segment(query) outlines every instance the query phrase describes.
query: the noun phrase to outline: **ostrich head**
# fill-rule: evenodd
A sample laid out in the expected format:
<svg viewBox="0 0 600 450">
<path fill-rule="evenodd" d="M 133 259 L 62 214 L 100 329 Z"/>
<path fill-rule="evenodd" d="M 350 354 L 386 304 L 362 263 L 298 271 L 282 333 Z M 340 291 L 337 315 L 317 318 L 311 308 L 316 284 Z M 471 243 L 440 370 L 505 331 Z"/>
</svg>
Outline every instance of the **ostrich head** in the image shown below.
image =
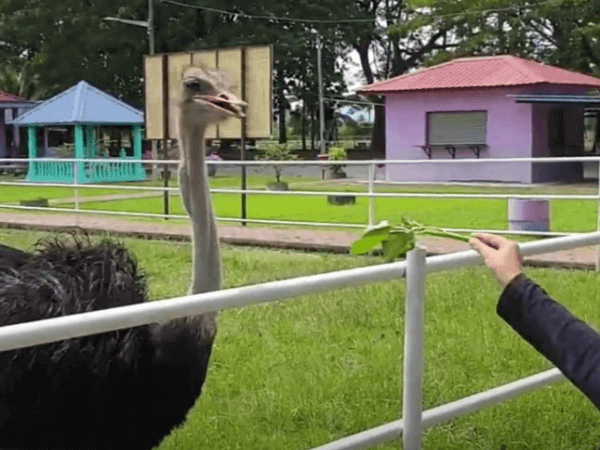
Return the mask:
<svg viewBox="0 0 600 450">
<path fill-rule="evenodd" d="M 224 120 L 230 117 L 241 118 L 245 117 L 243 110 L 247 104 L 228 91 L 228 84 L 224 73 L 191 66 L 183 73 L 182 82 L 182 96 L 180 104 L 182 115 L 189 126 L 193 123 L 206 125 Z"/>
</svg>

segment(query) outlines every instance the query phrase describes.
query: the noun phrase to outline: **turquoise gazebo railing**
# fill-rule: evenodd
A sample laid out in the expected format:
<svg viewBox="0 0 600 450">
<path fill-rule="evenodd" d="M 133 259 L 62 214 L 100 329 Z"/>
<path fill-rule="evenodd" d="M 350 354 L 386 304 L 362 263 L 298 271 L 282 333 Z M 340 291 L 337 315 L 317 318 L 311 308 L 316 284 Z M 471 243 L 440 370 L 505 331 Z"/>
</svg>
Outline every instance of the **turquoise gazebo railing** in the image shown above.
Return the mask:
<svg viewBox="0 0 600 450">
<path fill-rule="evenodd" d="M 40 161 L 29 161 L 29 170 L 26 179 L 30 181 L 49 182 L 73 182 L 74 178 L 74 172 L 73 163 L 68 161 L 55 160 L 51 161 L 44 160 Z"/>
<path fill-rule="evenodd" d="M 135 181 L 146 180 L 146 173 L 140 162 L 136 162 L 133 158 L 127 157 L 118 161 L 112 160 L 113 161 L 91 160 L 85 163 L 85 175 L 89 182 L 112 182 Z"/>
<path fill-rule="evenodd" d="M 146 173 L 141 162 L 137 161 L 130 157 L 119 160 L 114 160 L 90 159 L 89 161 L 81 162 L 64 161 L 59 159 L 53 160 L 38 160 L 29 162 L 29 169 L 25 180 L 36 182 L 56 182 L 73 184 L 75 180 L 75 173 L 77 173 L 77 183 L 102 183 L 136 181 L 141 181 L 146 180 Z M 77 170 L 74 169 L 77 164 Z"/>
</svg>

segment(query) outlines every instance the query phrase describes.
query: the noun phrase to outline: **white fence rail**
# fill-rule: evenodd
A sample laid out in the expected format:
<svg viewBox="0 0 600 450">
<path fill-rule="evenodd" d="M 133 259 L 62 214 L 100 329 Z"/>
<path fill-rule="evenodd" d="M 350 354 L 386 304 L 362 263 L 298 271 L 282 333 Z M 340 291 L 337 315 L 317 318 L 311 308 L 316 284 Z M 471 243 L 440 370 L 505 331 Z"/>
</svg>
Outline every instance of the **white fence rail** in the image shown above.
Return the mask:
<svg viewBox="0 0 600 450">
<path fill-rule="evenodd" d="M 244 223 L 329 227 L 364 229 L 368 225 L 374 225 L 377 220 L 375 199 L 380 198 L 445 198 L 468 199 L 507 199 L 515 198 L 533 200 L 595 200 L 600 202 L 600 178 L 596 194 L 591 195 L 531 194 L 512 194 L 402 193 L 376 192 L 376 188 L 380 183 L 375 178 L 377 166 L 386 165 L 421 164 L 455 164 L 474 163 L 481 164 L 534 162 L 539 163 L 600 162 L 600 157 L 555 157 L 551 158 L 513 158 L 451 159 L 343 161 L 343 165 L 367 167 L 366 192 L 324 191 L 277 191 L 250 189 L 229 189 L 219 188 L 211 189 L 212 193 L 240 194 L 244 199 L 246 195 L 265 195 L 324 196 L 349 195 L 368 198 L 368 213 L 364 224 L 352 223 L 262 219 L 250 219 L 244 216 L 239 218 L 227 217 L 217 217 L 218 221 Z M 33 210 L 90 214 L 158 218 L 178 218 L 187 219 L 187 215 L 174 215 L 166 211 L 162 214 L 125 212 L 105 210 L 81 210 L 78 189 L 107 189 L 108 185 L 92 184 L 78 184 L 75 180 L 74 184 L 56 183 L 42 183 L 48 187 L 69 187 L 75 189 L 74 208 L 52 208 L 6 204 L 0 204 L 1 209 L 29 209 Z M 247 166 L 264 167 L 273 165 L 325 167 L 341 163 L 338 161 L 207 161 L 208 165 L 225 166 Z M 551 236 L 563 236 L 577 234 L 571 232 L 533 231 L 490 229 L 454 228 L 448 227 L 447 231 L 464 232 L 481 231 L 485 232 L 520 235 Z M 179 189 L 175 187 L 109 185 L 111 190 L 163 192 L 167 198 L 170 192 L 178 194 Z M 22 159 L 10 159 L 0 159 L 0 165 L 11 164 L 23 164 L 30 161 L 57 161 L 52 158 Z M 141 163 L 149 165 L 178 165 L 180 161 L 174 160 L 167 161 L 155 160 L 128 160 L 128 163 Z M 2 181 L 0 185 L 31 186 L 33 183 Z M 86 159 L 61 159 L 60 161 L 73 163 L 76 171 L 77 162 L 91 162 Z M 600 231 L 600 208 L 598 208 L 596 229 Z M 101 161 L 120 161 L 106 158 Z M 598 257 L 600 266 L 600 252 Z"/>
<path fill-rule="evenodd" d="M 0 351 L 4 351 L 66 339 L 164 321 L 176 318 L 255 304 L 289 299 L 296 296 L 407 277 L 405 320 L 405 344 L 403 398 L 404 415 L 401 419 L 319 447 L 319 450 L 339 450 L 362 449 L 403 436 L 405 450 L 417 450 L 421 448 L 421 431 L 433 425 L 508 399 L 563 379 L 562 375 L 556 369 L 535 375 L 422 412 L 422 393 L 423 379 L 425 279 L 428 273 L 470 266 L 481 262 L 480 256 L 473 250 L 453 254 L 426 258 L 424 249 L 411 250 L 406 261 L 334 272 L 219 291 L 44 320 L 0 327 Z M 600 232 L 555 238 L 542 241 L 522 244 L 520 248 L 523 255 L 527 256 L 600 244 Z"/>
</svg>

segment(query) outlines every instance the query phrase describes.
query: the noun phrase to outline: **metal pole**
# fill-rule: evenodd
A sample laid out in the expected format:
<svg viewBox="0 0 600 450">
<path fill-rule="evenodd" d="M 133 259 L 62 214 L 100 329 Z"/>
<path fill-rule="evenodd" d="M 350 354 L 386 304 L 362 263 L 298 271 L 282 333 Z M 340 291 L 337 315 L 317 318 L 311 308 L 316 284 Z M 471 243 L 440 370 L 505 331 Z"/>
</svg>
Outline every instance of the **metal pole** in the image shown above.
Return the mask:
<svg viewBox="0 0 600 450">
<path fill-rule="evenodd" d="M 375 165 L 371 163 L 368 167 L 368 180 L 369 204 L 369 208 L 368 225 L 373 226 L 376 220 L 375 199 L 372 195 L 374 192 L 375 171 L 376 169 Z"/>
<path fill-rule="evenodd" d="M 164 216 L 169 216 L 169 191 L 165 189 L 163 193 Z M 163 172 L 164 176 L 164 180 L 163 185 L 165 187 L 169 187 L 169 176 L 170 178 L 169 166 L 168 164 L 164 164 Z M 163 140 L 163 155 L 165 160 L 169 159 L 168 158 L 168 147 L 167 140 Z M 168 217 L 165 217 L 165 220 L 168 220 Z"/>
<path fill-rule="evenodd" d="M 148 24 L 149 46 L 149 54 L 152 56 L 155 52 L 155 46 L 154 23 L 154 17 L 153 4 L 153 0 L 148 0 Z"/>
<path fill-rule="evenodd" d="M 597 212 L 597 231 L 600 231 L 600 161 L 598 164 L 598 191 Z M 595 269 L 597 272 L 600 271 L 600 246 L 596 246 L 596 252 Z"/>
<path fill-rule="evenodd" d="M 246 124 L 247 126 L 246 117 L 241 118 L 241 133 L 240 158 L 243 162 L 246 158 Z M 242 47 L 242 57 L 241 70 L 242 74 L 241 95 L 242 100 L 246 101 L 246 85 L 245 81 L 246 77 L 246 56 L 245 47 Z M 241 194 L 241 219 L 247 219 L 247 196 L 245 192 Z M 241 190 L 244 191 L 247 189 L 246 165 L 242 163 L 241 170 Z M 245 221 L 241 221 L 242 226 L 246 226 L 247 222 Z"/>
<path fill-rule="evenodd" d="M 75 215 L 76 226 L 79 226 L 79 191 L 77 187 L 78 185 L 78 167 L 79 163 L 74 162 L 74 187 L 75 201 L 75 205 L 76 217 Z"/>
<path fill-rule="evenodd" d="M 318 59 L 317 62 L 318 74 L 319 96 L 319 104 L 320 126 L 320 148 L 321 154 L 326 153 L 324 137 L 324 131 L 325 125 L 324 114 L 323 91 L 322 75 L 321 54 L 321 44 L 320 35 L 317 31 L 316 36 L 317 55 Z"/>
<path fill-rule="evenodd" d="M 403 438 L 404 450 L 421 450 L 422 410 L 422 394 L 424 357 L 423 353 L 424 341 L 424 310 L 426 267 L 426 250 L 421 248 L 417 248 L 407 253 L 406 292 L 405 309 L 404 364 L 403 395 L 403 415 L 404 427 Z"/>
<path fill-rule="evenodd" d="M 247 197 L 245 191 L 241 195 L 241 218 L 243 221 L 241 222 L 242 226 L 246 226 L 247 222 L 243 219 L 247 219 Z M 247 189 L 246 166 L 242 163 L 241 170 L 241 190 L 244 191 Z M 245 142 L 244 133 L 242 133 L 241 142 L 241 154 L 240 158 L 243 162 L 245 159 Z M 242 119 L 243 122 L 246 119 Z"/>
</svg>

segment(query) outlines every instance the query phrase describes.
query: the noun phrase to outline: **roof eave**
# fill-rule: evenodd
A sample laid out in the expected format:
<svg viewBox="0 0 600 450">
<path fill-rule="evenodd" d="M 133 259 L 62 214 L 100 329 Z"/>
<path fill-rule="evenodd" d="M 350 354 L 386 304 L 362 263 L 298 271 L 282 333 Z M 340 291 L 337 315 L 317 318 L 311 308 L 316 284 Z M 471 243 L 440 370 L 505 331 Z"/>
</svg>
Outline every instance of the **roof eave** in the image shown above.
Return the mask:
<svg viewBox="0 0 600 450">
<path fill-rule="evenodd" d="M 17 117 L 15 120 L 7 121 L 7 124 L 23 126 L 38 126 L 42 127 L 47 126 L 70 126 L 85 125 L 126 126 L 130 126 L 143 125 L 145 121 L 131 122 L 81 122 L 77 121 L 73 122 L 19 122 Z"/>
<path fill-rule="evenodd" d="M 533 83 L 514 84 L 498 85 L 465 86 L 445 87 L 416 88 L 412 89 L 392 89 L 372 91 L 368 89 L 358 90 L 356 92 L 363 95 L 381 95 L 398 93 L 411 92 L 442 91 L 455 90 L 495 89 L 502 88 L 520 88 L 532 86 L 550 85 L 555 86 L 561 86 L 578 87 L 592 89 L 600 89 L 600 85 L 575 83 L 556 83 L 544 81 Z"/>
<path fill-rule="evenodd" d="M 0 109 L 15 108 L 21 108 L 30 107 L 35 105 L 35 102 L 23 101 L 0 101 Z"/>
</svg>

